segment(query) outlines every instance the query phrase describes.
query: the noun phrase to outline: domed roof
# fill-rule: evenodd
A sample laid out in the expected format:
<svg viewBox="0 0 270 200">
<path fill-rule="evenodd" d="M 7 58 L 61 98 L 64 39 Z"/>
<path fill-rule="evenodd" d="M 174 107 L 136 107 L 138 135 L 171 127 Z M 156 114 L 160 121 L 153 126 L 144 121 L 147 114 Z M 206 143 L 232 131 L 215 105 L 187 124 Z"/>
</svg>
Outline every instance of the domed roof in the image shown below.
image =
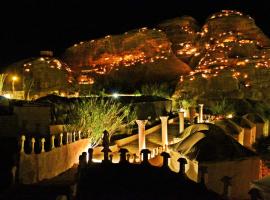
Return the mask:
<svg viewBox="0 0 270 200">
<path fill-rule="evenodd" d="M 227 134 L 223 129 L 216 125 L 210 124 L 198 124 L 188 127 L 181 135 L 182 140 L 179 143 L 175 145 L 175 150 L 186 156 L 190 159 L 195 159 L 198 161 L 215 161 L 232 160 L 256 155 L 255 153 L 239 144 L 234 138 Z"/>
<path fill-rule="evenodd" d="M 25 72 L 29 72 L 34 68 L 38 68 L 42 67 L 45 68 L 47 67 L 51 69 L 55 69 L 67 72 L 71 72 L 71 70 L 69 66 L 66 63 L 59 59 L 55 57 L 53 57 L 53 53 L 50 51 L 40 51 L 40 56 L 24 59 L 14 63 L 9 66 L 8 65 L 7 71 L 14 71 L 18 72 L 22 71 Z"/>
</svg>

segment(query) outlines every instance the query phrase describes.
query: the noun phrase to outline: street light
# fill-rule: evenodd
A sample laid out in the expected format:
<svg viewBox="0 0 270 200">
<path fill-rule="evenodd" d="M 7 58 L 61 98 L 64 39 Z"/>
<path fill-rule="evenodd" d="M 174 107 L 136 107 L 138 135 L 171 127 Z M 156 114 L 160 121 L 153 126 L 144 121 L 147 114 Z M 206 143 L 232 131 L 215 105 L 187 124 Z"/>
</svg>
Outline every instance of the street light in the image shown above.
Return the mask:
<svg viewBox="0 0 270 200">
<path fill-rule="evenodd" d="M 12 76 L 12 89 L 13 95 L 14 97 L 15 89 L 15 81 L 19 80 L 18 79 L 18 77 L 16 76 Z"/>
</svg>

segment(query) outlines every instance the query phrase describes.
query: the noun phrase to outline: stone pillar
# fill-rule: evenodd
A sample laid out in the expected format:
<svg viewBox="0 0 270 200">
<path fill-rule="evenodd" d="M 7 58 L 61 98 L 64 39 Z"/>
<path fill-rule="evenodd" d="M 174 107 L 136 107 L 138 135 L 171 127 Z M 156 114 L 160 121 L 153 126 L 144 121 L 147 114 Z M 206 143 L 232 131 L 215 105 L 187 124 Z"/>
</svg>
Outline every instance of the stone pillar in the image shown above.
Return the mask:
<svg viewBox="0 0 270 200">
<path fill-rule="evenodd" d="M 41 141 L 41 152 L 45 152 L 45 138 L 42 138 Z"/>
<path fill-rule="evenodd" d="M 21 147 L 20 152 L 23 153 L 24 153 L 24 146 L 26 138 L 25 135 L 22 135 L 21 138 Z"/>
<path fill-rule="evenodd" d="M 31 146 L 32 150 L 31 148 L 31 153 L 34 154 L 35 152 L 35 148 L 34 150 L 35 144 L 35 138 L 32 138 L 31 141 Z"/>
<path fill-rule="evenodd" d="M 162 146 L 166 151 L 166 146 L 168 146 L 168 129 L 167 125 L 168 121 L 168 116 L 161 116 L 160 119 L 161 119 L 161 123 L 162 137 Z"/>
<path fill-rule="evenodd" d="M 92 161 L 93 157 L 93 148 L 89 148 L 88 151 L 88 163 L 89 165 L 93 163 L 93 159 Z"/>
<path fill-rule="evenodd" d="M 55 147 L 54 140 L 55 142 L 55 136 L 53 134 L 51 137 L 51 149 L 54 149 Z"/>
<path fill-rule="evenodd" d="M 139 131 L 138 136 L 139 148 L 139 152 L 142 152 L 140 151 L 146 148 L 145 135 L 145 126 L 148 120 L 136 120 L 136 122 L 138 125 L 138 129 Z"/>
<path fill-rule="evenodd" d="M 179 117 L 179 133 L 181 134 L 184 130 L 184 112 L 179 111 L 181 112 L 178 113 Z"/>
<path fill-rule="evenodd" d="M 199 109 L 199 123 L 203 123 L 203 108 L 204 104 L 199 104 L 200 108 Z"/>
<path fill-rule="evenodd" d="M 185 165 L 187 164 L 187 160 L 185 158 L 181 158 L 181 156 L 178 160 L 178 161 L 180 165 L 179 169 L 180 167 L 179 174 L 181 175 L 185 175 Z"/>
<path fill-rule="evenodd" d="M 62 146 L 63 144 L 63 133 L 61 133 L 60 136 L 60 144 L 58 145 Z"/>
</svg>

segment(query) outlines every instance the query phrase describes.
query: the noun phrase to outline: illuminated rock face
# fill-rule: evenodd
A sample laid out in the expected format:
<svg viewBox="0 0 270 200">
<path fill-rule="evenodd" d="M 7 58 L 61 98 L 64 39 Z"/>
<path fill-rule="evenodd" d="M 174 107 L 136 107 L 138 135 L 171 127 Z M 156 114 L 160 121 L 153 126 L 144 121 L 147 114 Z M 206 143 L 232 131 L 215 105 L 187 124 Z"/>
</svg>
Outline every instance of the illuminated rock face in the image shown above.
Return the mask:
<svg viewBox="0 0 270 200">
<path fill-rule="evenodd" d="M 74 71 L 80 74 L 78 79 L 79 83 L 95 83 L 90 81 L 90 77 L 96 80 L 105 77 L 107 81 L 113 81 L 109 84 L 114 85 L 114 80 L 119 81 L 119 76 L 121 82 L 125 82 L 125 79 L 129 79 L 127 83 L 134 86 L 139 82 L 158 82 L 162 80 L 176 80 L 178 75 L 182 74 L 186 74 L 190 71 L 190 67 L 175 57 L 171 49 L 171 42 L 167 39 L 166 35 L 162 30 L 142 28 L 121 35 L 109 36 L 99 39 L 90 41 L 82 42 L 71 47 L 66 50 L 63 55 L 63 59 L 71 66 Z"/>
<path fill-rule="evenodd" d="M 172 49 L 175 55 L 182 60 L 189 63 L 189 59 L 194 55 L 194 53 L 195 48 L 198 48 L 197 40 L 198 36 L 198 33 L 200 29 L 195 19 L 191 17 L 187 16 L 176 18 L 169 20 L 165 21 L 159 24 L 158 27 L 165 32 L 167 36 L 172 43 Z"/>
<path fill-rule="evenodd" d="M 225 10 L 214 14 L 207 19 L 205 24 L 196 39 L 198 46 L 196 46 L 199 55 L 190 58 L 189 65 L 194 66 L 194 70 L 187 76 L 181 78 L 174 96 L 179 97 L 186 93 L 192 96 L 197 96 L 202 99 L 215 99 L 221 94 L 228 97 L 241 98 L 249 98 L 257 100 L 270 100 L 270 95 L 266 93 L 270 88 L 270 82 L 269 78 L 270 72 L 269 68 L 270 64 L 270 50 L 269 52 L 270 41 L 256 25 L 253 19 L 248 16 L 236 11 L 231 11 Z"/>
</svg>

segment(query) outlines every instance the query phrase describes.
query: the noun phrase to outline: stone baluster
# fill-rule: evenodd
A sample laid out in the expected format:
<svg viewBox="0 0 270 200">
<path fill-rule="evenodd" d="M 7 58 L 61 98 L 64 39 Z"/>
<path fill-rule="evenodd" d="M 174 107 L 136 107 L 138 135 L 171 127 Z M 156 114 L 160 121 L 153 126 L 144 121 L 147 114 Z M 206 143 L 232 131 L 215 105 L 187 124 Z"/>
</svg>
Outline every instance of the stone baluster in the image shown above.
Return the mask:
<svg viewBox="0 0 270 200">
<path fill-rule="evenodd" d="M 31 138 L 31 153 L 34 154 L 35 152 L 35 138 L 33 138 L 35 137 Z"/>
<path fill-rule="evenodd" d="M 69 142 L 69 132 L 67 132 L 66 135 L 66 144 L 70 143 Z"/>
<path fill-rule="evenodd" d="M 81 131 L 78 131 L 78 140 L 82 139 L 81 138 Z"/>
<path fill-rule="evenodd" d="M 148 159 L 149 159 L 148 156 L 151 152 L 151 151 L 147 149 L 143 149 L 142 151 L 141 149 L 142 159 L 143 157 L 142 162 L 142 164 L 149 164 Z"/>
<path fill-rule="evenodd" d="M 26 138 L 25 135 L 22 135 L 21 138 L 21 147 L 20 152 L 23 153 L 24 153 L 24 146 Z"/>
<path fill-rule="evenodd" d="M 199 104 L 199 123 L 203 123 L 203 108 L 204 104 Z"/>
<path fill-rule="evenodd" d="M 163 152 L 163 148 L 162 147 L 158 147 L 158 154 L 161 154 Z"/>
<path fill-rule="evenodd" d="M 154 158 L 156 154 L 155 155 L 155 150 L 154 147 L 151 151 L 151 158 Z"/>
<path fill-rule="evenodd" d="M 55 143 L 54 145 L 55 139 L 55 135 L 52 135 L 51 138 L 51 149 L 54 149 L 55 147 Z"/>
<path fill-rule="evenodd" d="M 185 175 L 185 165 L 187 164 L 187 160 L 184 158 L 179 158 L 178 161 L 180 165 L 180 166 L 179 174 L 181 175 Z"/>
<path fill-rule="evenodd" d="M 82 153 L 82 157 L 81 164 L 82 168 L 85 168 L 87 165 L 87 153 L 85 152 Z"/>
<path fill-rule="evenodd" d="M 138 123 L 139 134 L 138 132 L 139 148 L 139 152 L 142 152 L 140 151 L 146 148 L 145 135 L 145 126 L 148 120 L 136 120 L 137 125 Z"/>
<path fill-rule="evenodd" d="M 184 130 L 184 112 L 179 111 L 181 112 L 178 113 L 179 117 L 179 133 L 181 134 Z"/>
<path fill-rule="evenodd" d="M 77 141 L 76 140 L 76 132 L 73 132 L 73 142 Z"/>
<path fill-rule="evenodd" d="M 62 146 L 63 144 L 63 133 L 61 133 L 60 136 L 60 144 L 58 145 Z"/>
<path fill-rule="evenodd" d="M 42 138 L 41 141 L 41 152 L 45 152 L 45 140 L 46 142 L 45 138 Z"/>
<path fill-rule="evenodd" d="M 163 163 L 162 167 L 164 168 L 168 168 L 169 166 L 169 162 L 170 154 L 166 152 L 162 152 L 161 155 L 163 158 Z"/>
<path fill-rule="evenodd" d="M 162 145 L 165 150 L 166 148 L 167 145 L 168 147 L 168 124 L 167 126 L 168 122 L 168 116 L 160 116 L 161 121 L 162 137 Z"/>
<path fill-rule="evenodd" d="M 231 183 L 232 177 L 226 176 L 224 176 L 221 180 L 222 183 L 223 181 L 223 192 L 222 196 L 225 198 L 230 198 L 231 196 L 231 188 L 232 184 Z"/>
</svg>

